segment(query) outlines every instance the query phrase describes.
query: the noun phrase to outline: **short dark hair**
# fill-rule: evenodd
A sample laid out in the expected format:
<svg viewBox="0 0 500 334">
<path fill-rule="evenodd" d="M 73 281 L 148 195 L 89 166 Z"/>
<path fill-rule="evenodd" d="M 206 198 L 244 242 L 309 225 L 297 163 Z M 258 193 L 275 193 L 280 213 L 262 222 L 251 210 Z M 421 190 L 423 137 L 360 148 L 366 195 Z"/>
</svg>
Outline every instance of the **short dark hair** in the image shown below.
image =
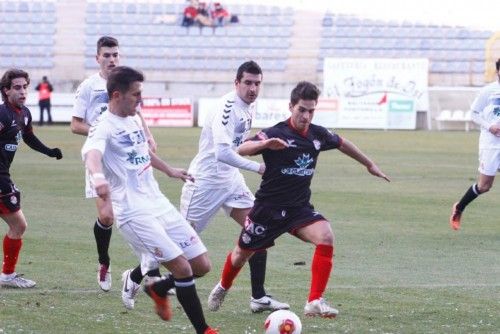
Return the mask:
<svg viewBox="0 0 500 334">
<path fill-rule="evenodd" d="M 500 69 L 500 57 L 496 62 L 496 70 L 499 71 Z"/>
<path fill-rule="evenodd" d="M 245 72 L 257 75 L 262 75 L 262 71 L 260 66 L 254 61 L 251 60 L 244 63 L 240 65 L 237 71 L 236 80 L 237 81 L 239 82 L 243 76 L 244 71 Z"/>
<path fill-rule="evenodd" d="M 129 90 L 132 83 L 137 81 L 144 82 L 145 78 L 142 72 L 129 67 L 123 66 L 117 66 L 111 70 L 107 80 L 107 90 L 110 100 L 114 91 L 118 91 L 122 93 L 126 93 Z"/>
<path fill-rule="evenodd" d="M 101 36 L 97 42 L 97 54 L 99 54 L 101 48 L 104 47 L 119 47 L 119 44 L 117 39 L 113 37 L 109 36 Z"/>
<path fill-rule="evenodd" d="M 4 88 L 6 88 L 10 89 L 12 84 L 12 81 L 17 78 L 25 78 L 28 84 L 30 83 L 30 79 L 28 73 L 20 69 L 10 69 L 5 72 L 0 81 L 0 88 L 2 96 L 2 100 L 7 103 L 8 98 L 6 93 L 4 92 Z"/>
<path fill-rule="evenodd" d="M 293 106 L 297 104 L 300 100 L 314 100 L 317 102 L 320 94 L 320 90 L 313 84 L 309 82 L 305 81 L 300 81 L 296 86 L 291 93 L 290 101 Z"/>
</svg>

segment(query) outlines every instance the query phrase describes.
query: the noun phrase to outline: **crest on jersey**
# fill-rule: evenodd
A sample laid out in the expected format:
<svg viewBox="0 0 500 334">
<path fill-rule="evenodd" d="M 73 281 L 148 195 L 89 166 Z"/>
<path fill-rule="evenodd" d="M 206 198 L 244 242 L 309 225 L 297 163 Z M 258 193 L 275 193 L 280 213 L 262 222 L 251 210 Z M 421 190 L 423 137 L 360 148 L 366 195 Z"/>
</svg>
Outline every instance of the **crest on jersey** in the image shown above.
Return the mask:
<svg viewBox="0 0 500 334">
<path fill-rule="evenodd" d="M 28 117 L 25 116 L 24 119 L 24 121 L 25 127 L 28 123 Z"/>
<path fill-rule="evenodd" d="M 14 205 L 16 205 L 18 202 L 17 197 L 13 195 L 10 197 L 10 202 Z"/>
<path fill-rule="evenodd" d="M 321 146 L 321 144 L 319 140 L 313 140 L 313 144 L 316 150 L 320 150 Z"/>
</svg>

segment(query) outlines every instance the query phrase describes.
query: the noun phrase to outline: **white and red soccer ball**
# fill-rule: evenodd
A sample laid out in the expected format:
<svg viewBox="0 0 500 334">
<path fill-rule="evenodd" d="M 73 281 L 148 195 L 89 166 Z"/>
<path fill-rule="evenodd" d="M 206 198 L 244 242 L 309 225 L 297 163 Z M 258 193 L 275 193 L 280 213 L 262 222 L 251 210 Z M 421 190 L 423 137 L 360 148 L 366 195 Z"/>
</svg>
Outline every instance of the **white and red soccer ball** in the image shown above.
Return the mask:
<svg viewBox="0 0 500 334">
<path fill-rule="evenodd" d="M 272 312 L 267 318 L 264 325 L 265 329 L 265 334 L 301 334 L 302 326 L 300 318 L 293 312 L 288 310 L 277 310 L 279 311 Z"/>
</svg>

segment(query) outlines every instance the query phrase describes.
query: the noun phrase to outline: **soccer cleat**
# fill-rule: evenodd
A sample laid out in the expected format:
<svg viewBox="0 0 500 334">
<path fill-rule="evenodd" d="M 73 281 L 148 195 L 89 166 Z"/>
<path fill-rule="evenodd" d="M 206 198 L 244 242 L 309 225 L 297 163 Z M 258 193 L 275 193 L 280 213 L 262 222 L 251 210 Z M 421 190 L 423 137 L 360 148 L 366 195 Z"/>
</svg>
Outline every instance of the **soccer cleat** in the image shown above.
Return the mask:
<svg viewBox="0 0 500 334">
<path fill-rule="evenodd" d="M 213 329 L 215 328 L 208 327 L 204 332 L 204 334 L 219 334 L 219 330 L 217 329 Z"/>
<path fill-rule="evenodd" d="M 123 304 L 125 308 L 130 310 L 134 309 L 135 303 L 135 298 L 139 290 L 140 285 L 132 281 L 130 277 L 130 273 L 132 272 L 132 268 L 123 272 L 122 277 L 122 282 L 123 282 L 121 295 Z"/>
<path fill-rule="evenodd" d="M 111 274 L 109 267 L 105 265 L 101 264 L 98 265 L 97 277 L 97 281 L 100 287 L 103 291 L 108 292 L 111 288 L 112 283 Z"/>
<path fill-rule="evenodd" d="M 155 310 L 156 312 L 162 320 L 167 321 L 171 320 L 172 316 L 172 311 L 170 303 L 167 296 L 163 297 L 160 297 L 152 288 L 154 283 L 150 283 L 152 284 L 145 285 L 144 290 L 146 294 L 152 298 L 155 304 Z"/>
<path fill-rule="evenodd" d="M 219 282 L 214 288 L 211 292 L 208 298 L 208 307 L 210 311 L 218 311 L 222 304 L 227 293 L 227 290 L 223 288 Z"/>
<path fill-rule="evenodd" d="M 458 202 L 454 204 L 452 208 L 452 213 L 450 217 L 450 221 L 449 222 L 452 229 L 456 230 L 460 229 L 461 219 L 462 211 L 458 210 L 457 208 Z"/>
<path fill-rule="evenodd" d="M 310 302 L 307 302 L 304 308 L 304 315 L 313 317 L 318 316 L 324 318 L 334 318 L 339 314 L 338 310 L 328 305 L 326 301 L 322 298 L 318 298 Z"/>
<path fill-rule="evenodd" d="M 274 299 L 269 295 L 265 295 L 264 297 L 257 299 L 256 299 L 252 297 L 250 301 L 250 306 L 252 313 L 256 313 L 267 311 L 286 310 L 290 308 L 289 304 L 284 303 L 280 302 L 279 301 Z"/>
<path fill-rule="evenodd" d="M 9 275 L 6 275 L 2 273 L 0 276 L 0 286 L 2 287 L 17 288 L 33 288 L 36 284 L 36 282 L 28 279 L 23 278 L 21 274 L 14 273 Z"/>
</svg>

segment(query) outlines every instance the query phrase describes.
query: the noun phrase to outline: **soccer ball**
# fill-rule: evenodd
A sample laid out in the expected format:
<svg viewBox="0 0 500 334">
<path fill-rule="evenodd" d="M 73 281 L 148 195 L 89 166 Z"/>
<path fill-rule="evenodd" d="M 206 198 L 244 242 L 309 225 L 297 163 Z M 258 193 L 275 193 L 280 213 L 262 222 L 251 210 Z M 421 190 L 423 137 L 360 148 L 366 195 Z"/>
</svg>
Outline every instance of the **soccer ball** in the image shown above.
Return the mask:
<svg viewBox="0 0 500 334">
<path fill-rule="evenodd" d="M 288 310 L 279 310 L 270 314 L 267 318 L 264 325 L 265 329 L 265 334 L 301 334 L 302 326 L 300 318 L 293 312 Z"/>
</svg>

